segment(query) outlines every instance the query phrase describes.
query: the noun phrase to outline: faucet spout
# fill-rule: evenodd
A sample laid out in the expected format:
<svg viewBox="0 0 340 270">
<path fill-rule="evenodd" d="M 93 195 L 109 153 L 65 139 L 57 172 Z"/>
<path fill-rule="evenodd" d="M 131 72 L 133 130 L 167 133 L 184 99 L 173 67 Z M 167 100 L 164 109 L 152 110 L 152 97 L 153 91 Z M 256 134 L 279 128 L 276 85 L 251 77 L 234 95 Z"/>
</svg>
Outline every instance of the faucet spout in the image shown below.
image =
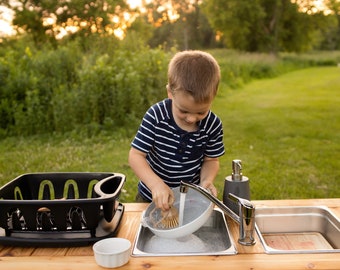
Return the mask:
<svg viewBox="0 0 340 270">
<path fill-rule="evenodd" d="M 191 188 L 197 191 L 208 199 L 212 202 L 218 207 L 227 215 L 239 224 L 240 233 L 238 242 L 243 245 L 249 246 L 255 244 L 254 234 L 255 228 L 255 207 L 247 200 L 239 197 L 233 194 L 229 193 L 229 198 L 239 205 L 239 215 L 236 214 L 224 204 L 214 196 L 207 191 L 207 190 L 200 186 L 192 183 L 181 181 L 180 188 L 180 193 L 187 193 L 189 188 Z"/>
</svg>

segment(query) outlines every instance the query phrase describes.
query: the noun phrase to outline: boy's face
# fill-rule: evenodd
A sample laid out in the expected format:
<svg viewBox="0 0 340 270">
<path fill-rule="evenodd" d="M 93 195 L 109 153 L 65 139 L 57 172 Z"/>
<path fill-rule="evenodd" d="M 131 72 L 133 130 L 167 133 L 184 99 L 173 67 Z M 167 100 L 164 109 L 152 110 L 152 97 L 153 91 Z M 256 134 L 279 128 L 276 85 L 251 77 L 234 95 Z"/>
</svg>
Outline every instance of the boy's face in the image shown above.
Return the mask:
<svg viewBox="0 0 340 270">
<path fill-rule="evenodd" d="M 191 95 L 186 93 L 183 91 L 176 91 L 175 93 L 171 93 L 171 91 L 168 91 L 168 96 L 172 101 L 172 110 L 173 116 L 177 125 L 184 130 L 191 132 L 197 130 L 197 126 L 198 122 L 205 118 L 209 112 L 211 106 L 211 102 L 201 103 L 197 103 Z"/>
</svg>

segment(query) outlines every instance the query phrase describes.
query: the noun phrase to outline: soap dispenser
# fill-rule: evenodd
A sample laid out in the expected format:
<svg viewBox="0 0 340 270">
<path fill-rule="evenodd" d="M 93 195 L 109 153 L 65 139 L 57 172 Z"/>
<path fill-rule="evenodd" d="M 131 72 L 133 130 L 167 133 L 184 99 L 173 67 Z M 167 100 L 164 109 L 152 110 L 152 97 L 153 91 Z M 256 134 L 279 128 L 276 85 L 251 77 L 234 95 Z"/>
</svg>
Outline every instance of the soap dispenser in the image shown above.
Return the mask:
<svg viewBox="0 0 340 270">
<path fill-rule="evenodd" d="M 235 213 L 239 216 L 239 208 L 238 204 L 233 201 L 229 198 L 228 194 L 231 193 L 241 198 L 245 199 L 250 200 L 250 190 L 249 181 L 248 177 L 242 175 L 242 161 L 238 159 L 236 159 L 232 161 L 232 174 L 229 176 L 225 178 L 223 198 L 223 203 Z"/>
</svg>

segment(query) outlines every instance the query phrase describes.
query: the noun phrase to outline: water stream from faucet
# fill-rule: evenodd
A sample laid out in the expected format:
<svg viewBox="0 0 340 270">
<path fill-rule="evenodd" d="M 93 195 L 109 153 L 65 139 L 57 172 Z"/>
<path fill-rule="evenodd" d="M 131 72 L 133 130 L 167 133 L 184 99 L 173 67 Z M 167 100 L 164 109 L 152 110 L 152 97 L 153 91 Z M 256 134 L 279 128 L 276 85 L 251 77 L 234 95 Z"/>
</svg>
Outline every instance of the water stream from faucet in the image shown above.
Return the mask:
<svg viewBox="0 0 340 270">
<path fill-rule="evenodd" d="M 179 225 L 178 225 L 179 227 L 183 225 L 184 213 L 185 201 L 186 197 L 186 193 L 180 193 L 180 197 L 179 212 Z"/>
</svg>

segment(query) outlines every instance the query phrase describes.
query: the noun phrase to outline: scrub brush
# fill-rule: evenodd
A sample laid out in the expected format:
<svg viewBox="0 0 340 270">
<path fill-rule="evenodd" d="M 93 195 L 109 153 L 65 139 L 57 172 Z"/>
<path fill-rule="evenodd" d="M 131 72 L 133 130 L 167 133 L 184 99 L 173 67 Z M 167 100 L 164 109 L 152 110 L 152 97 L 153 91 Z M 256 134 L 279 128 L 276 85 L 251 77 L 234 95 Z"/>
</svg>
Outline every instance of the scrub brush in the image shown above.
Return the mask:
<svg viewBox="0 0 340 270">
<path fill-rule="evenodd" d="M 164 228 L 169 229 L 176 227 L 179 225 L 179 214 L 177 208 L 173 206 L 172 206 L 166 211 L 161 211 L 161 213 L 162 217 L 161 222 Z"/>
<path fill-rule="evenodd" d="M 153 226 L 154 228 L 167 229 L 171 229 L 177 227 L 179 224 L 179 214 L 177 208 L 173 206 L 172 206 L 168 209 L 170 210 L 161 210 L 160 213 L 160 218 L 159 220 L 155 222 L 153 215 L 156 209 L 155 207 L 150 213 L 150 219 L 153 220 Z"/>
</svg>

